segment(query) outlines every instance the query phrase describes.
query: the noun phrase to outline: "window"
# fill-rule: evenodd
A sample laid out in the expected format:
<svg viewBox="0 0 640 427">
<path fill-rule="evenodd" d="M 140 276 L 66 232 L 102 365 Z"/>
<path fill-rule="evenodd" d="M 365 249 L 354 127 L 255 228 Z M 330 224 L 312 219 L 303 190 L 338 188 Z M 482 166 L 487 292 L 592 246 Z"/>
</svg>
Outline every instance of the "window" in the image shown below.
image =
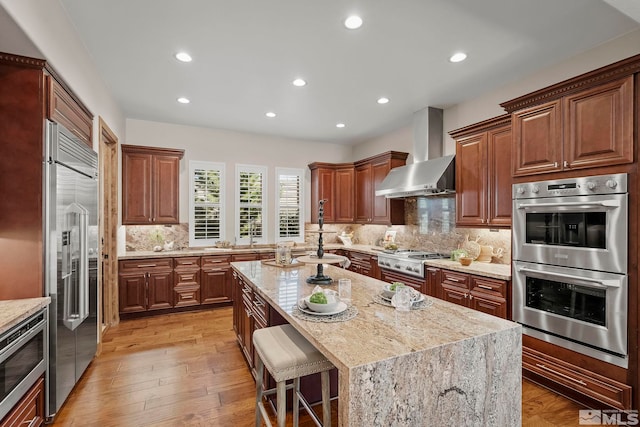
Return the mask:
<svg viewBox="0 0 640 427">
<path fill-rule="evenodd" d="M 261 243 L 265 243 L 266 207 L 266 177 L 267 171 L 266 167 L 260 166 L 236 165 L 236 183 L 237 187 L 236 194 L 236 235 L 238 244 Z"/>
<path fill-rule="evenodd" d="M 304 241 L 303 204 L 302 184 L 304 171 L 300 169 L 294 169 L 276 168 L 276 241 L 287 240 L 300 241 Z"/>
<path fill-rule="evenodd" d="M 189 247 L 212 246 L 217 240 L 224 240 L 224 211 L 223 207 L 224 195 L 224 184 L 225 164 L 221 163 L 189 161 L 189 180 L 190 184 L 189 199 Z"/>
</svg>

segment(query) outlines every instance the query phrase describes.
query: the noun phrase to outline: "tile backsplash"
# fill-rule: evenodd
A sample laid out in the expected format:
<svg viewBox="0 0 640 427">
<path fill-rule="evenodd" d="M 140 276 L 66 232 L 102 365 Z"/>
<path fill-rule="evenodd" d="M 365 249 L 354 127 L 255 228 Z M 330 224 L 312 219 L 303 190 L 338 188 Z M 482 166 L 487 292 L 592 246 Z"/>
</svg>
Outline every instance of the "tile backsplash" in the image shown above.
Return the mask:
<svg viewBox="0 0 640 427">
<path fill-rule="evenodd" d="M 467 228 L 459 228 L 455 226 L 455 195 L 405 199 L 406 225 L 398 226 L 347 224 L 325 224 L 323 229 L 329 232 L 323 235 L 324 243 L 341 243 L 337 236 L 343 232 L 353 234 L 353 243 L 373 246 L 380 243 L 387 230 L 396 230 L 396 243 L 402 248 L 448 253 L 464 244 L 467 240 L 476 241 L 480 244 L 492 246 L 496 252 L 501 247 L 504 252 L 501 258 L 493 260 L 505 264 L 511 263 L 511 231 Z M 153 246 L 163 246 L 165 242 L 174 242 L 174 249 L 178 250 L 188 248 L 188 223 L 169 226 L 126 226 L 126 250 L 131 251 L 153 250 Z M 305 233 L 305 241 L 311 245 L 317 245 L 318 233 Z M 310 231 L 319 229 L 317 224 L 306 223 L 304 229 Z"/>
</svg>

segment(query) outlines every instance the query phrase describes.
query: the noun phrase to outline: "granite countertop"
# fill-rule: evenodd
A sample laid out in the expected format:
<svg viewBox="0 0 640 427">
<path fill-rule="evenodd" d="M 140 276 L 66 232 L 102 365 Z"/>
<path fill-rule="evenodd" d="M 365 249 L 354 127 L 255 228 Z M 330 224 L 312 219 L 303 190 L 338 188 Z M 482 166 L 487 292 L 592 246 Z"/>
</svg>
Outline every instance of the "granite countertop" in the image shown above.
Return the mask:
<svg viewBox="0 0 640 427">
<path fill-rule="evenodd" d="M 352 303 L 358 310 L 357 317 L 347 321 L 328 323 L 303 320 L 292 314 L 297 300 L 311 294 L 315 285 L 306 283 L 307 277 L 316 275 L 316 265 L 308 265 L 287 269 L 269 266 L 254 262 L 232 262 L 232 267 L 276 310 L 332 362 L 339 370 L 339 411 L 345 418 L 343 425 L 372 425 L 411 424 L 429 418 L 436 426 L 448 420 L 452 426 L 476 416 L 489 423 L 483 425 L 519 425 L 521 363 L 521 327 L 516 323 L 428 296 L 432 305 L 424 309 L 403 313 L 373 301 L 373 296 L 381 292 L 385 282 L 332 266 L 324 267 L 324 273 L 333 279 L 333 283 L 325 288 L 337 290 L 336 280 L 347 277 L 352 283 Z M 465 405 L 448 394 L 451 390 L 478 403 Z"/>
<path fill-rule="evenodd" d="M 117 257 L 122 260 L 131 259 L 147 259 L 152 258 L 175 257 L 222 255 L 242 254 L 251 253 L 266 253 L 275 251 L 274 247 L 258 247 L 254 248 L 226 248 L 190 249 L 171 251 L 162 251 L 158 252 L 150 251 L 128 251 L 123 255 Z M 425 265 L 431 266 L 504 280 L 511 280 L 511 264 L 504 264 L 473 262 L 468 266 L 463 266 L 458 262 L 443 259 L 441 260 L 432 260 L 424 261 Z M 354 244 L 350 246 L 334 243 L 324 244 L 325 250 L 342 249 L 364 253 L 375 256 L 382 253 L 382 248 L 370 245 Z M 304 251 L 314 251 L 318 247 L 310 245 L 300 245 L 293 248 L 294 253 Z"/>
<path fill-rule="evenodd" d="M 49 305 L 51 300 L 50 297 L 40 297 L 38 298 L 34 298 L 11 300 L 6 300 L 0 301 L 0 333 L 3 333 L 23 320 L 27 318 L 41 309 Z"/>
</svg>

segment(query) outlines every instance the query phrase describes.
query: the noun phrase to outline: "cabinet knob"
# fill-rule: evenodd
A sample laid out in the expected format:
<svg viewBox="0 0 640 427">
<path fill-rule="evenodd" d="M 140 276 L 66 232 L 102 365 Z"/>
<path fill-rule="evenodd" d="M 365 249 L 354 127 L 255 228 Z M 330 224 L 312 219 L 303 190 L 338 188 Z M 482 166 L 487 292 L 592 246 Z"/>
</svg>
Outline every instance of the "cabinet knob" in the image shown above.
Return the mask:
<svg viewBox="0 0 640 427">
<path fill-rule="evenodd" d="M 568 161 L 565 160 L 563 163 L 563 166 L 566 168 L 570 167 L 569 166 Z"/>
<path fill-rule="evenodd" d="M 558 166 L 558 162 L 554 162 L 554 168 L 557 168 Z"/>
</svg>

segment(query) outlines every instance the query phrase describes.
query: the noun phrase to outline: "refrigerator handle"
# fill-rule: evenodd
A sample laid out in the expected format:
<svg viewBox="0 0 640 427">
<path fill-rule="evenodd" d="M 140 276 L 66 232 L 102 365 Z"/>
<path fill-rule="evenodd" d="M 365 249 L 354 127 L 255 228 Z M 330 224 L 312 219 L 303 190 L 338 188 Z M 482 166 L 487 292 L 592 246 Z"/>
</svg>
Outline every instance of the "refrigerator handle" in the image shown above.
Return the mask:
<svg viewBox="0 0 640 427">
<path fill-rule="evenodd" d="M 88 317 L 89 312 L 88 247 L 87 249 L 88 229 L 88 212 L 82 207 L 76 204 L 68 214 L 69 223 L 77 225 L 76 229 L 78 234 L 78 247 L 76 251 L 71 247 L 74 242 L 72 231 L 74 227 L 69 227 L 72 229 L 62 233 L 68 237 L 68 245 L 63 245 L 63 257 L 62 262 L 64 286 L 65 290 L 63 323 L 69 329 L 73 331 Z M 77 270 L 74 275 L 73 266 L 73 252 L 78 253 L 79 257 L 78 261 Z M 68 269 L 65 275 L 64 268 Z"/>
</svg>

